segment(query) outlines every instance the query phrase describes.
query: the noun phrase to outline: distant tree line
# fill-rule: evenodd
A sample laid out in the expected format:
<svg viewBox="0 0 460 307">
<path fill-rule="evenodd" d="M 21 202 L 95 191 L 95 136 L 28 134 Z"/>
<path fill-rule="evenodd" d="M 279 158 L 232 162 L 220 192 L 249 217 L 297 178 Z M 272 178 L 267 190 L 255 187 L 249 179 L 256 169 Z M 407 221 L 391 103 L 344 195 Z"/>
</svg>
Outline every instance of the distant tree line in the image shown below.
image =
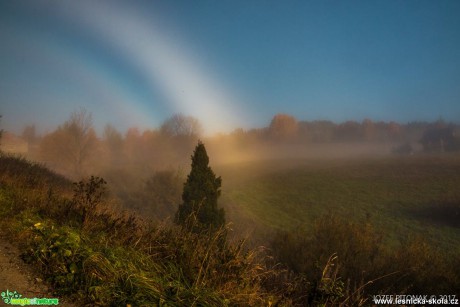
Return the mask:
<svg viewBox="0 0 460 307">
<path fill-rule="evenodd" d="M 53 131 L 42 136 L 38 136 L 34 125 L 30 125 L 24 128 L 22 138 L 29 143 L 30 153 L 31 158 L 44 162 L 52 168 L 73 178 L 79 178 L 109 168 L 126 168 L 148 170 L 156 170 L 163 169 L 180 164 L 185 164 L 189 155 L 201 134 L 201 126 L 197 119 L 179 114 L 173 116 L 165 121 L 159 129 L 146 130 L 141 132 L 138 128 L 130 128 L 124 134 L 111 125 L 106 125 L 101 137 L 97 137 L 91 113 L 83 108 L 72 113 L 67 121 L 60 125 Z"/>
<path fill-rule="evenodd" d="M 367 118 L 360 122 L 351 120 L 340 123 L 336 123 L 326 120 L 304 121 L 297 121 L 293 116 L 286 114 L 277 114 L 273 118 L 267 128 L 257 129 L 246 132 L 248 134 L 256 134 L 260 139 L 318 143 L 327 142 L 423 142 L 425 133 L 432 130 L 445 129 L 444 133 L 449 133 L 452 138 L 460 137 L 454 133 L 460 128 L 460 126 L 452 123 L 447 123 L 441 119 L 435 122 L 428 122 L 416 121 L 403 124 L 392 121 L 387 122 L 381 121 L 373 121 Z M 241 133 L 241 130 L 234 133 Z"/>
<path fill-rule="evenodd" d="M 403 124 L 392 121 L 387 122 L 365 119 L 360 122 L 351 120 L 340 123 L 336 123 L 327 120 L 299 121 L 293 116 L 286 114 L 277 114 L 272 119 L 268 127 L 248 130 L 237 129 L 230 134 L 242 144 L 257 142 L 273 142 L 283 144 L 289 143 L 300 144 L 311 144 L 340 142 L 355 143 L 389 143 L 400 146 L 396 148 L 406 148 L 413 145 L 421 145 L 426 152 L 436 152 L 460 150 L 460 124 L 448 123 L 441 119 L 434 122 L 415 121 Z"/>
<path fill-rule="evenodd" d="M 30 157 L 47 163 L 51 167 L 71 177 L 80 177 L 86 175 L 90 169 L 92 174 L 97 170 L 112 168 L 136 169 L 140 172 L 149 172 L 153 170 L 162 170 L 187 164 L 188 156 L 203 133 L 198 119 L 188 116 L 177 114 L 165 120 L 159 128 L 141 131 L 133 127 L 123 133 L 111 125 L 107 125 L 99 138 L 96 133 L 91 115 L 87 110 L 81 109 L 72 113 L 67 121 L 53 131 L 42 136 L 37 136 L 34 124 L 24 128 L 22 138 L 29 143 Z M 312 144 L 341 142 L 354 143 L 390 143 L 395 145 L 395 152 L 411 152 L 414 145 L 422 147 L 427 152 L 453 151 L 460 149 L 460 128 L 459 124 L 447 123 L 441 119 L 435 122 L 411 122 L 404 124 L 393 122 L 373 121 L 369 119 L 336 123 L 327 120 L 301 121 L 288 114 L 276 114 L 267 127 L 245 130 L 236 128 L 233 132 L 216 137 L 210 142 L 213 146 L 210 151 L 225 144 L 232 144 L 237 151 L 256 144 Z"/>
</svg>

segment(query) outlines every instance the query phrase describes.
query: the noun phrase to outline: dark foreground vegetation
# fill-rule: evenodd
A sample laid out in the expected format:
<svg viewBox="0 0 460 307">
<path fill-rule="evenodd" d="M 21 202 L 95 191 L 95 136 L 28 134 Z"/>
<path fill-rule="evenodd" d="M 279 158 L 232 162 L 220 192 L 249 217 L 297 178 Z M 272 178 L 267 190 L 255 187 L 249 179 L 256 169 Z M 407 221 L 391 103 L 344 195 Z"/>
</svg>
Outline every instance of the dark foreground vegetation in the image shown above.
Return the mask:
<svg viewBox="0 0 460 307">
<path fill-rule="evenodd" d="M 94 305 L 171 306 L 207 306 L 320 305 L 369 305 L 373 294 L 455 294 L 460 287 L 460 259 L 458 250 L 437 249 L 432 243 L 421 238 L 411 238 L 390 247 L 383 241 L 384 235 L 373 227 L 369 220 L 352 221 L 333 214 L 323 215 L 316 219 L 308 231 L 279 232 L 272 240 L 271 248 L 246 249 L 243 241 L 230 242 L 226 237 L 229 230 L 224 227 L 217 230 L 196 233 L 179 226 L 153 224 L 135 215 L 113 209 L 114 203 L 107 194 L 105 180 L 94 176 L 75 184 L 39 165 L 20 159 L 2 155 L 0 159 L 0 208 L 1 228 L 6 236 L 20 245 L 24 260 L 34 264 L 54 287 L 56 295 L 72 295 L 82 304 Z M 454 203 L 448 206 L 454 213 L 459 204 Z"/>
</svg>

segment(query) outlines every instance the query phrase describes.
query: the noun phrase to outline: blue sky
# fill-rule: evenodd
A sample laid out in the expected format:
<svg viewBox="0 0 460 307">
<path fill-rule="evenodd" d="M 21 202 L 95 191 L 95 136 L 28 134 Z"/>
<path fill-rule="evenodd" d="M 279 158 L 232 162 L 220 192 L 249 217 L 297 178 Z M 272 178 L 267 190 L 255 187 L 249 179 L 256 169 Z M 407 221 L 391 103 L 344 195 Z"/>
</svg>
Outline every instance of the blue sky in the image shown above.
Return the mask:
<svg viewBox="0 0 460 307">
<path fill-rule="evenodd" d="M 178 112 L 199 118 L 208 133 L 243 128 L 266 126 L 275 113 L 290 113 L 300 120 L 326 119 L 335 121 L 371 119 L 403 122 L 443 118 L 450 121 L 460 122 L 460 1 L 179 1 L 0 1 L 0 112 L 3 116 L 0 128 L 20 132 L 24 125 L 35 123 L 41 131 L 49 131 L 66 120 L 71 112 L 81 107 L 91 111 L 98 129 L 109 122 L 123 130 L 131 126 L 157 127 L 168 117 Z"/>
</svg>

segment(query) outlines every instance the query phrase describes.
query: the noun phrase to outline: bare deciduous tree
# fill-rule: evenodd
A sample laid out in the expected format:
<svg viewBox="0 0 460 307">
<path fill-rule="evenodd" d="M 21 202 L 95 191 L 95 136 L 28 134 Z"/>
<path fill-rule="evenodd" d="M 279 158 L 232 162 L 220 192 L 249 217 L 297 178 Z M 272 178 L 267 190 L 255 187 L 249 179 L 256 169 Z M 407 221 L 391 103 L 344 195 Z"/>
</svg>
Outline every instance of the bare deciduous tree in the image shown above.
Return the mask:
<svg viewBox="0 0 460 307">
<path fill-rule="evenodd" d="M 198 137 L 202 134 L 202 129 L 201 125 L 197 119 L 191 116 L 185 116 L 181 114 L 176 114 L 164 122 L 160 129 L 163 134 L 169 136 L 181 136 L 194 137 Z"/>
<path fill-rule="evenodd" d="M 97 138 L 93 126 L 92 115 L 86 110 L 82 108 L 72 113 L 67 121 L 53 132 L 45 136 L 41 144 L 41 149 L 43 157 L 57 166 L 72 173 L 75 176 L 80 176 L 84 174 L 84 169 L 88 161 L 95 152 L 97 145 Z"/>
</svg>

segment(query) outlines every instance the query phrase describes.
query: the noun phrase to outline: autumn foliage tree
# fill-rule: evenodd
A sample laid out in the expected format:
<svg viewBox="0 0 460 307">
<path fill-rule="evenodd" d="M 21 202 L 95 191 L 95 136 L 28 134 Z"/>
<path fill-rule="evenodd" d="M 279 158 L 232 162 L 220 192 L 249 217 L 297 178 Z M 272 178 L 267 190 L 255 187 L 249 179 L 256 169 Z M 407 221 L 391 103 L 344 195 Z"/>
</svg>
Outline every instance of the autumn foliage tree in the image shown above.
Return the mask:
<svg viewBox="0 0 460 307">
<path fill-rule="evenodd" d="M 271 121 L 269 128 L 269 133 L 271 137 L 276 140 L 288 140 L 293 138 L 297 135 L 298 129 L 298 123 L 296 119 L 292 116 L 287 114 L 276 114 Z"/>
<path fill-rule="evenodd" d="M 221 192 L 221 178 L 217 177 L 209 165 L 209 158 L 203 143 L 199 142 L 194 151 L 192 158 L 191 170 L 183 187 L 182 200 L 182 204 L 180 204 L 175 216 L 175 222 L 180 225 L 187 227 L 194 231 L 211 228 L 216 229 L 225 224 L 225 213 L 223 208 L 218 208 L 217 203 L 218 198 Z"/>
</svg>

